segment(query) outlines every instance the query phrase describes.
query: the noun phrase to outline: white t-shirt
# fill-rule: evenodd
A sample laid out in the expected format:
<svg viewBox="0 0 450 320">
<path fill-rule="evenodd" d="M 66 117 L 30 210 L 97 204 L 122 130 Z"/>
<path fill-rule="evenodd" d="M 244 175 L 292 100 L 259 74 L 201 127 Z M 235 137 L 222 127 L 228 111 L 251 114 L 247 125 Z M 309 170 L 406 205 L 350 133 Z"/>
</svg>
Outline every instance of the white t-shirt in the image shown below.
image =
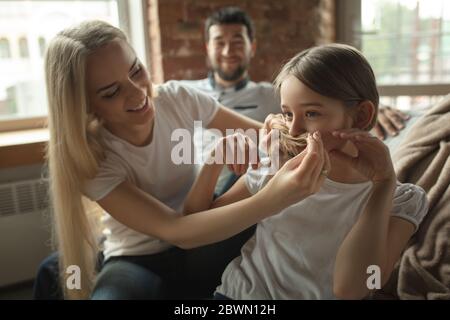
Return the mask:
<svg viewBox="0 0 450 320">
<path fill-rule="evenodd" d="M 333 290 L 333 274 L 336 255 L 341 244 L 365 208 L 372 188 L 372 183 L 345 184 L 326 179 L 319 192 L 285 209 L 278 214 L 265 219 L 258 224 L 255 235 L 242 247 L 241 256 L 234 259 L 227 267 L 222 276 L 222 283 L 216 291 L 232 299 L 334 299 Z M 419 187 L 409 184 L 398 184 L 395 194 L 392 214 L 409 220 L 417 226 L 428 210 L 425 192 Z M 262 188 L 266 182 L 265 167 L 255 170 L 249 169 L 245 179 L 249 191 L 253 194 Z"/>
<path fill-rule="evenodd" d="M 183 202 L 193 183 L 197 172 L 195 164 L 175 164 L 171 157 L 172 148 L 180 143 L 180 141 L 171 141 L 171 136 L 174 130 L 182 128 L 187 129 L 192 138 L 194 131 L 194 121 L 202 121 L 203 126 L 207 126 L 216 114 L 219 104 L 212 98 L 194 89 L 185 87 L 173 80 L 158 87 L 158 96 L 154 98 L 155 118 L 152 141 L 148 146 L 137 147 L 115 136 L 106 129 L 102 129 L 102 134 L 107 147 L 106 158 L 101 164 L 97 176 L 92 180 L 88 181 L 85 187 L 85 195 L 94 201 L 100 200 L 126 179 L 179 213 L 181 211 Z M 122 224 L 105 212 L 102 218 L 104 226 L 103 232 L 106 237 L 104 248 L 105 260 L 112 256 L 131 255 L 142 255 L 160 252 L 170 247 L 168 243 L 133 230 Z M 190 138 L 192 154 L 193 159 L 193 144 Z"/>
<path fill-rule="evenodd" d="M 187 86 L 192 87 L 201 91 L 216 99 L 220 104 L 237 112 L 258 121 L 263 122 L 269 113 L 281 113 L 280 100 L 275 91 L 271 83 L 267 82 L 255 82 L 248 80 L 243 81 L 235 86 L 224 88 L 219 85 L 214 83 L 210 78 L 199 80 L 184 80 L 180 82 Z"/>
</svg>

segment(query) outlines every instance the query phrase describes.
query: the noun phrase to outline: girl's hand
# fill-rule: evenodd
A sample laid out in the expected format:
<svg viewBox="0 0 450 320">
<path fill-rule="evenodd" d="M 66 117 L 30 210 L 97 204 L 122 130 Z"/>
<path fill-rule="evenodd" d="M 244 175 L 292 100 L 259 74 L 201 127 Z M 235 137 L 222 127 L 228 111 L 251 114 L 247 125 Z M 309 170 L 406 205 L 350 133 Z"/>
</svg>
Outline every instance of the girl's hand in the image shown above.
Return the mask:
<svg viewBox="0 0 450 320">
<path fill-rule="evenodd" d="M 345 130 L 340 130 L 332 132 L 334 136 L 344 140 L 349 140 L 355 145 L 358 150 L 358 155 L 355 157 L 351 157 L 337 150 L 333 150 L 331 154 L 332 154 L 347 162 L 367 178 L 375 183 L 395 180 L 396 178 L 388 147 L 379 139 L 368 132 L 355 129 L 349 129 Z"/>
<path fill-rule="evenodd" d="M 267 184 L 261 191 L 266 193 L 269 198 L 276 198 L 276 201 L 280 201 L 281 209 L 294 204 L 319 191 L 327 175 L 331 168 L 327 151 L 324 149 L 319 131 L 312 134 L 308 134 L 308 144 L 305 150 L 293 158 L 286 162 L 283 166 Z"/>
<path fill-rule="evenodd" d="M 255 170 L 259 164 L 258 150 L 256 145 L 249 137 L 239 133 L 235 133 L 235 134 L 224 137 L 219 140 L 212 152 L 210 158 L 207 162 L 209 164 L 214 163 L 227 165 L 230 171 L 237 175 L 241 175 L 245 173 L 250 164 Z"/>
</svg>

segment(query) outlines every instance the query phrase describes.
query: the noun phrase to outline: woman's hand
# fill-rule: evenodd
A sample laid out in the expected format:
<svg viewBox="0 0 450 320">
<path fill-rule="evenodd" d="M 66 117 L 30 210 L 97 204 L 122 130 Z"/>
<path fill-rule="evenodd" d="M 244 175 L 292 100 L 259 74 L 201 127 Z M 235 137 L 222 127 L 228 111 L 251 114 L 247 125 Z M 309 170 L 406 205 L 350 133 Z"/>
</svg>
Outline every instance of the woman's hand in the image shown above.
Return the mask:
<svg viewBox="0 0 450 320">
<path fill-rule="evenodd" d="M 331 170 L 330 163 L 327 151 L 324 149 L 319 132 L 315 132 L 313 135 L 309 134 L 307 139 L 308 144 L 305 150 L 285 163 L 275 175 L 260 192 L 266 193 L 269 198 L 274 198 L 278 201 L 280 201 L 281 209 L 298 202 L 319 191 L 326 177 L 327 173 Z"/>
<path fill-rule="evenodd" d="M 220 138 L 207 161 L 207 165 L 213 163 L 220 164 L 226 164 L 231 172 L 237 175 L 241 175 L 245 173 L 250 164 L 255 170 L 259 164 L 258 150 L 256 145 L 249 137 L 239 133 L 235 133 L 235 134 Z"/>
<path fill-rule="evenodd" d="M 331 151 L 331 154 L 338 157 L 343 160 L 347 161 L 354 168 L 370 180 L 375 183 L 395 180 L 396 178 L 388 147 L 379 139 L 368 132 L 355 129 L 350 129 L 346 130 L 340 130 L 332 132 L 334 136 L 344 140 L 349 140 L 355 145 L 358 150 L 358 155 L 355 157 L 351 157 L 337 150 Z"/>
</svg>

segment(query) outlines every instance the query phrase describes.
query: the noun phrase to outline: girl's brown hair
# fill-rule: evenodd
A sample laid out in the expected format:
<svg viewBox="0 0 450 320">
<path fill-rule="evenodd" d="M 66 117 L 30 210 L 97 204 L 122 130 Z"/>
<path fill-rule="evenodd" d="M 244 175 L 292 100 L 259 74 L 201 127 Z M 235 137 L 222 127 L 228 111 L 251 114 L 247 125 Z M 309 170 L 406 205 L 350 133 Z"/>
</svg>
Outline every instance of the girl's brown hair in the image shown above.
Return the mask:
<svg viewBox="0 0 450 320">
<path fill-rule="evenodd" d="M 364 56 L 356 49 L 350 46 L 342 44 L 327 44 L 302 51 L 285 64 L 276 78 L 274 82 L 275 88 L 279 91 L 282 83 L 288 75 L 293 75 L 312 90 L 324 96 L 342 101 L 348 107 L 353 107 L 364 101 L 371 101 L 375 107 L 376 114 L 378 113 L 379 97 L 376 85 L 376 81 L 374 73 L 370 65 Z M 365 130 L 369 130 L 376 124 L 376 116 L 374 116 L 370 124 Z"/>
</svg>

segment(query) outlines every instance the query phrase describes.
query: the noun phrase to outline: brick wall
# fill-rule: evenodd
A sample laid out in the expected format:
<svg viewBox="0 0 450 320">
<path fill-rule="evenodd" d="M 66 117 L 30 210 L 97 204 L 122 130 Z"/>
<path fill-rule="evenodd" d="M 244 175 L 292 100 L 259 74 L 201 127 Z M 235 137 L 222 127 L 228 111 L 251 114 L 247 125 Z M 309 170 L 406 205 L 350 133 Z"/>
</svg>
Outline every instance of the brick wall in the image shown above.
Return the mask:
<svg viewBox="0 0 450 320">
<path fill-rule="evenodd" d="M 271 81 L 283 62 L 298 52 L 313 45 L 335 41 L 335 0 L 225 0 L 149 0 L 150 19 L 149 23 L 151 42 L 151 70 L 154 81 L 159 82 L 175 79 L 198 79 L 203 78 L 207 75 L 206 58 L 203 31 L 204 21 L 209 14 L 218 8 L 229 5 L 236 5 L 247 11 L 253 20 L 255 26 L 257 45 L 257 52 L 251 63 L 250 74 L 252 79 L 256 81 Z"/>
</svg>

